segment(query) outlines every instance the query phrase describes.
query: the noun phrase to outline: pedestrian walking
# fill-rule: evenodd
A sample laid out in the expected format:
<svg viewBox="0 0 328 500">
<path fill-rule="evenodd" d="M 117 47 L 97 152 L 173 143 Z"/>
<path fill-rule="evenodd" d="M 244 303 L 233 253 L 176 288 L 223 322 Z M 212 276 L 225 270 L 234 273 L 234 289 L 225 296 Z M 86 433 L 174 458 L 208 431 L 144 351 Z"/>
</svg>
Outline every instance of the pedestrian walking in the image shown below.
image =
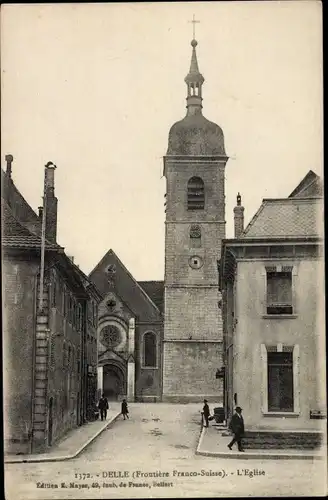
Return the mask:
<svg viewBox="0 0 328 500">
<path fill-rule="evenodd" d="M 231 451 L 234 443 L 237 443 L 238 449 L 238 451 L 243 452 L 244 452 L 244 450 L 242 446 L 242 438 L 244 434 L 244 420 L 242 414 L 242 408 L 238 406 L 235 408 L 235 412 L 232 417 L 230 421 L 229 428 L 233 434 L 234 436 L 230 443 L 229 442 L 228 447 Z"/>
<path fill-rule="evenodd" d="M 123 416 L 124 420 L 129 419 L 129 415 L 128 406 L 126 400 L 127 399 L 123 399 L 123 400 L 121 404 L 121 412 Z"/>
<path fill-rule="evenodd" d="M 101 420 L 103 421 L 104 419 L 106 420 L 107 415 L 107 411 L 109 408 L 108 401 L 104 394 L 102 394 L 102 396 L 99 401 L 98 406 L 98 407 L 100 411 Z"/>
<path fill-rule="evenodd" d="M 202 413 L 203 419 L 203 425 L 205 420 L 205 424 L 204 427 L 208 427 L 209 425 L 210 410 L 206 399 L 204 399 L 204 404 Z"/>
</svg>

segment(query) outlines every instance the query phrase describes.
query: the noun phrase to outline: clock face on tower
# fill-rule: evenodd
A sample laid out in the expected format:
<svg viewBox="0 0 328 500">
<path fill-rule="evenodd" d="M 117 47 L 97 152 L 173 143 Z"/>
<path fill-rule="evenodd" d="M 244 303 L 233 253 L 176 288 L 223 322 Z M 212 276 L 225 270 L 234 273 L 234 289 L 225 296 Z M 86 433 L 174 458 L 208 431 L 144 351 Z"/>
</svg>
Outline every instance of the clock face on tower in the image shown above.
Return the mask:
<svg viewBox="0 0 328 500">
<path fill-rule="evenodd" d="M 199 256 L 192 256 L 189 260 L 189 266 L 193 269 L 200 269 L 203 265 L 203 259 Z"/>
</svg>

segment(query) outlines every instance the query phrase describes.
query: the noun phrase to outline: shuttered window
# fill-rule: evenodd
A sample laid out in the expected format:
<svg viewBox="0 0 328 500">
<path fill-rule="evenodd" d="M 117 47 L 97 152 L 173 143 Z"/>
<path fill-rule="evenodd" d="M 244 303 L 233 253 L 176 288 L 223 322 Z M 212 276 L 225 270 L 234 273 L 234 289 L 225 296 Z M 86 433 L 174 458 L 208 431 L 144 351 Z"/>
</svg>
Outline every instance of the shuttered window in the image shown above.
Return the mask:
<svg viewBox="0 0 328 500">
<path fill-rule="evenodd" d="M 199 177 L 193 177 L 188 181 L 187 194 L 187 206 L 188 210 L 203 210 L 205 206 L 205 193 L 204 184 L 203 180 Z"/>
<path fill-rule="evenodd" d="M 268 374 L 268 411 L 288 411 L 292 412 L 294 409 L 294 399 L 293 376 L 293 352 L 267 352 Z"/>
<path fill-rule="evenodd" d="M 292 299 L 292 271 L 284 271 L 280 272 L 272 271 L 267 270 L 267 314 L 293 314 Z"/>
</svg>

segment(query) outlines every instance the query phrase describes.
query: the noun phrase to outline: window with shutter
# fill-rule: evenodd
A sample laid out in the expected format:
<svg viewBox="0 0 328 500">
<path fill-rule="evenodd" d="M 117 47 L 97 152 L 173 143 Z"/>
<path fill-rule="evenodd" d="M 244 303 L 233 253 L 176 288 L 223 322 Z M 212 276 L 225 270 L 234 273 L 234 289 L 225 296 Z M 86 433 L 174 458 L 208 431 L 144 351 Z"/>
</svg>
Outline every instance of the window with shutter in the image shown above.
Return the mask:
<svg viewBox="0 0 328 500">
<path fill-rule="evenodd" d="M 63 369 L 65 370 L 67 366 L 67 352 L 66 343 L 64 340 L 63 344 L 63 348 L 62 352 L 63 356 Z"/>
<path fill-rule="evenodd" d="M 203 180 L 199 177 L 193 177 L 188 181 L 187 192 L 187 206 L 188 210 L 203 210 L 205 206 L 205 193 L 204 184 Z"/>
<path fill-rule="evenodd" d="M 55 336 L 53 335 L 51 336 L 50 347 L 50 365 L 51 369 L 54 369 L 55 367 Z"/>
<path fill-rule="evenodd" d="M 58 311 L 62 313 L 63 312 L 62 301 L 62 283 L 59 279 L 57 282 L 56 289 L 56 306 Z"/>
<path fill-rule="evenodd" d="M 294 412 L 294 398 L 293 375 L 293 352 L 267 352 L 268 384 L 268 411 L 271 412 L 279 411 Z"/>
<path fill-rule="evenodd" d="M 292 297 L 292 272 L 288 270 L 289 271 L 284 271 L 278 272 L 267 269 L 267 314 L 293 314 Z"/>
<path fill-rule="evenodd" d="M 67 290 L 65 285 L 64 284 L 63 291 L 63 314 L 66 318 L 67 314 Z"/>
<path fill-rule="evenodd" d="M 57 307 L 57 282 L 55 273 L 53 277 L 52 288 L 52 307 L 55 308 Z"/>
</svg>

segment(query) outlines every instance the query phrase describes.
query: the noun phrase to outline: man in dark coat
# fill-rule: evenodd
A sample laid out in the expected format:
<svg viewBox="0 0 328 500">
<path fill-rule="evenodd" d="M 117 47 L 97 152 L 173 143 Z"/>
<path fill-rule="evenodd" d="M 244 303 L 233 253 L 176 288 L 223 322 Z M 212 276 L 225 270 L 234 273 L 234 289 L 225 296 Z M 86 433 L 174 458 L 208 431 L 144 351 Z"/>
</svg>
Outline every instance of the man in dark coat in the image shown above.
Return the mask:
<svg viewBox="0 0 328 500">
<path fill-rule="evenodd" d="M 204 403 L 202 415 L 203 415 L 203 419 L 205 420 L 205 424 L 204 427 L 208 427 L 209 425 L 209 420 L 210 412 L 208 404 L 206 399 L 204 399 Z"/>
<path fill-rule="evenodd" d="M 125 421 L 126 418 L 129 419 L 129 415 L 128 405 L 125 398 L 122 402 L 121 405 L 121 412 Z"/>
<path fill-rule="evenodd" d="M 237 443 L 239 452 L 243 452 L 244 451 L 242 447 L 242 441 L 241 441 L 244 434 L 244 422 L 241 412 L 242 414 L 242 409 L 238 405 L 235 410 L 235 412 L 230 421 L 229 428 L 232 432 L 234 436 L 230 443 L 228 444 L 228 448 L 231 450 L 234 443 Z"/>
<path fill-rule="evenodd" d="M 102 394 L 102 396 L 99 401 L 98 406 L 98 407 L 100 411 L 101 420 L 103 421 L 104 419 L 106 420 L 107 415 L 107 411 L 109 407 L 107 398 L 106 398 L 104 394 Z"/>
</svg>

